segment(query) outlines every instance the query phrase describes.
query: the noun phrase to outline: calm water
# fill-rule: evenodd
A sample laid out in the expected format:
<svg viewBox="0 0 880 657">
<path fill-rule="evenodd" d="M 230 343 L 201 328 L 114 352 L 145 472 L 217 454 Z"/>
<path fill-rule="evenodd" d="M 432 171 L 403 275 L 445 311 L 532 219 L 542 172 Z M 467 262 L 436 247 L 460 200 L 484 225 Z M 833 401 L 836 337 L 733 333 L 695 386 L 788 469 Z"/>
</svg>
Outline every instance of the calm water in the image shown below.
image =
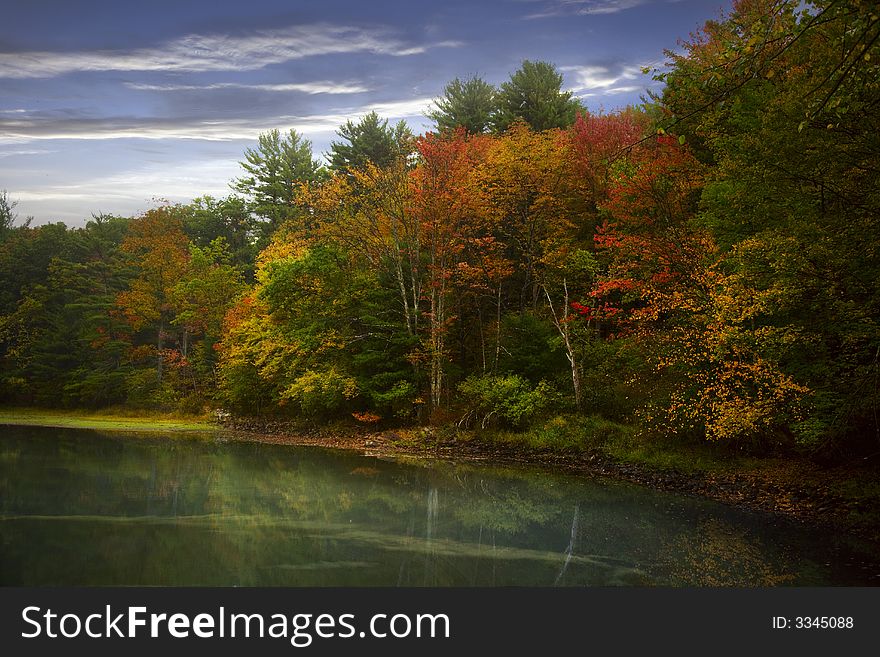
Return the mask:
<svg viewBox="0 0 880 657">
<path fill-rule="evenodd" d="M 0 584 L 7 585 L 365 585 L 408 586 L 533 585 L 847 585 L 880 583 L 877 554 L 857 542 L 702 500 L 609 481 L 548 474 L 532 470 L 434 463 L 423 465 L 375 459 L 341 451 L 223 442 L 210 438 L 141 438 L 89 431 L 0 426 Z"/>
</svg>

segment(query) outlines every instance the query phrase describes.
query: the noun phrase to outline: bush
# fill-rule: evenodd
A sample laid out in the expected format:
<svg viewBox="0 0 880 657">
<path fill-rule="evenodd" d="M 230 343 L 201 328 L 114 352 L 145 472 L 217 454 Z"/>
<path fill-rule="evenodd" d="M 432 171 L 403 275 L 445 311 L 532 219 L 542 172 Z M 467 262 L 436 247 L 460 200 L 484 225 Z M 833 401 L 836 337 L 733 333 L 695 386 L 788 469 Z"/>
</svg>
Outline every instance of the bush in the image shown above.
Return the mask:
<svg viewBox="0 0 880 657">
<path fill-rule="evenodd" d="M 415 387 L 411 382 L 403 380 L 398 380 L 389 390 L 381 392 L 376 390 L 371 396 L 373 403 L 380 412 L 389 412 L 396 417 L 403 419 L 408 419 L 413 415 L 414 403 L 418 396 L 418 392 Z"/>
<path fill-rule="evenodd" d="M 346 401 L 354 398 L 358 393 L 357 383 L 355 379 L 339 372 L 334 368 L 322 371 L 309 370 L 299 377 L 281 393 L 282 400 L 292 402 L 298 406 L 303 415 L 311 417 L 329 414 L 340 409 Z"/>
<path fill-rule="evenodd" d="M 482 428 L 496 423 L 515 429 L 523 429 L 552 407 L 556 396 L 550 385 L 543 380 L 533 387 L 525 378 L 516 375 L 486 375 L 468 377 L 458 388 L 469 407 L 467 414 L 462 418 L 462 423 L 467 424 L 476 419 Z"/>
<path fill-rule="evenodd" d="M 141 408 L 159 407 L 163 409 L 172 409 L 176 404 L 177 399 L 168 383 L 167 378 L 160 382 L 157 375 L 156 367 L 142 367 L 133 369 L 127 373 L 125 379 L 126 403 L 131 406 Z"/>
<path fill-rule="evenodd" d="M 566 450 L 581 451 L 591 449 L 600 449 L 610 445 L 625 443 L 630 439 L 632 431 L 631 427 L 594 415 L 565 415 L 552 417 L 536 428 L 529 435 L 529 443 L 535 448 L 549 448 L 557 451 Z"/>
</svg>

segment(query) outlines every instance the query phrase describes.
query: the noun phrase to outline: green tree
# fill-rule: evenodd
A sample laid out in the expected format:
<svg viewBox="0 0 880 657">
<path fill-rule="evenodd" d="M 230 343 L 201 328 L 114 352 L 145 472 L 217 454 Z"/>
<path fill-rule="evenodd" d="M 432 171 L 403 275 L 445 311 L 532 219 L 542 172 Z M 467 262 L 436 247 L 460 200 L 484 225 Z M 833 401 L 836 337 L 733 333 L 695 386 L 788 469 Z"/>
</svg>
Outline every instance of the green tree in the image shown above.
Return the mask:
<svg viewBox="0 0 880 657">
<path fill-rule="evenodd" d="M 387 120 L 382 120 L 376 112 L 370 112 L 357 123 L 348 120 L 336 133 L 343 141 L 332 141 L 329 156 L 331 170 L 340 173 L 349 173 L 354 170 L 362 170 L 369 162 L 380 168 L 388 167 L 401 157 L 406 157 L 411 153 L 413 136 L 403 120 L 390 128 Z"/>
<path fill-rule="evenodd" d="M 549 62 L 524 60 L 520 68 L 510 76 L 510 80 L 502 84 L 497 96 L 498 109 L 494 119 L 494 128 L 500 132 L 505 130 L 517 120 L 524 120 L 533 130 L 538 132 L 554 128 L 566 128 L 574 123 L 581 106 L 571 93 L 562 91 L 563 77 Z"/>
<path fill-rule="evenodd" d="M 10 200 L 6 189 L 0 192 L 0 238 L 4 237 L 7 233 L 15 227 L 18 216 L 14 211 L 19 202 Z M 29 217 L 23 225 L 25 227 L 30 225 L 32 219 Z"/>
<path fill-rule="evenodd" d="M 184 231 L 196 247 L 207 247 L 220 237 L 224 240 L 229 251 L 230 263 L 239 269 L 248 280 L 252 280 L 257 250 L 256 242 L 257 223 L 248 208 L 247 203 L 242 197 L 233 195 L 222 199 L 216 199 L 210 196 L 197 197 L 186 207 L 187 211 L 183 219 Z"/>
<path fill-rule="evenodd" d="M 227 310 L 235 303 L 245 288 L 240 271 L 233 265 L 227 243 L 223 237 L 218 237 L 206 247 L 189 244 L 190 256 L 186 272 L 170 292 L 176 315 L 171 324 L 184 329 L 180 346 L 181 357 L 178 392 L 184 405 L 192 409 L 202 406 L 207 398 L 212 395 L 215 382 L 214 374 L 218 361 L 216 347 L 222 337 L 222 328 Z"/>
<path fill-rule="evenodd" d="M 286 220 L 297 217 L 300 209 L 296 201 L 299 184 L 318 181 L 324 176 L 319 162 L 313 159 L 311 142 L 303 138 L 292 129 L 284 135 L 275 129 L 259 135 L 257 149 L 246 148 L 245 160 L 239 163 L 247 174 L 231 183 L 233 190 L 245 196 L 250 202 L 252 211 L 264 221 L 263 229 L 264 241 Z"/>
<path fill-rule="evenodd" d="M 25 259 L 13 267 L 26 277 L 19 282 L 11 275 L 3 277 L 10 284 L 11 304 L 0 318 L 0 368 L 5 373 L 0 379 L 0 390 L 7 399 L 47 405 L 76 404 L 94 406 L 124 400 L 124 356 L 129 346 L 126 336 L 129 328 L 110 313 L 117 294 L 126 287 L 131 273 L 119 249 L 128 221 L 117 217 L 97 216 L 82 229 L 67 229 L 61 224 L 15 229 L 7 246 Z M 5 263 L 4 250 L 0 248 L 0 264 Z"/>
<path fill-rule="evenodd" d="M 464 128 L 468 133 L 477 134 L 488 132 L 496 106 L 495 97 L 497 89 L 478 77 L 473 77 L 463 82 L 457 77 L 445 86 L 442 97 L 434 101 L 436 108 L 427 113 L 428 118 L 436 122 L 438 132 L 451 132 L 457 128 Z"/>
</svg>

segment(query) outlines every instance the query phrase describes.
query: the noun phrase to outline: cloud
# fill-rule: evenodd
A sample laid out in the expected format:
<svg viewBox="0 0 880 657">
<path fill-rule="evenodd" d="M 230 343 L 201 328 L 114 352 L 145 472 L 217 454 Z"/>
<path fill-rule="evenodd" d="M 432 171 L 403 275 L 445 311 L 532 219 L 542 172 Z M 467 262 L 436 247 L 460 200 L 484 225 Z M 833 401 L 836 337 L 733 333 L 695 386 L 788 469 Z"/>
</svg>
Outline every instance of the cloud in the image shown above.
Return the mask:
<svg viewBox="0 0 880 657">
<path fill-rule="evenodd" d="M 653 0 L 554 0 L 548 3 L 547 9 L 525 15 L 523 18 L 527 20 L 546 18 L 568 15 L 603 15 L 614 14 L 650 3 Z M 664 0 L 668 2 L 677 2 L 681 0 Z"/>
<path fill-rule="evenodd" d="M 215 161 L 188 161 L 171 165 L 167 163 L 138 167 L 131 170 L 110 175 L 102 175 L 70 184 L 45 185 L 35 190 L 22 190 L 15 193 L 15 199 L 24 203 L 65 200 L 84 201 L 94 203 L 95 199 L 100 199 L 102 204 L 113 205 L 121 201 L 128 205 L 149 203 L 149 198 L 145 197 L 144 190 L 148 190 L 158 198 L 166 198 L 173 201 L 191 199 L 195 190 L 200 194 L 213 194 L 220 195 L 228 193 L 228 181 L 232 175 L 240 173 L 240 166 L 235 159 Z"/>
<path fill-rule="evenodd" d="M 319 81 L 315 82 L 272 84 L 215 83 L 202 85 L 194 84 L 161 85 L 126 82 L 128 88 L 137 90 L 167 92 L 184 91 L 207 91 L 233 89 L 274 92 L 300 92 L 312 95 L 317 94 L 348 94 L 369 92 L 369 88 L 355 82 L 336 83 L 328 81 Z"/>
<path fill-rule="evenodd" d="M 587 0 L 582 7 L 577 10 L 578 14 L 586 15 L 595 14 L 613 14 L 645 4 L 649 0 Z"/>
<path fill-rule="evenodd" d="M 421 54 L 432 48 L 459 46 L 459 42 L 445 41 L 424 45 L 411 45 L 396 38 L 386 29 L 366 29 L 321 23 L 253 33 L 245 36 L 192 34 L 166 42 L 157 47 L 131 50 L 103 50 L 83 52 L 56 52 L 40 51 L 0 53 L 0 78 L 38 78 L 53 77 L 73 72 L 96 71 L 154 71 L 177 72 L 233 71 L 255 70 L 271 65 L 318 55 L 364 53 L 397 56 Z"/>
<path fill-rule="evenodd" d="M 222 198 L 230 193 L 228 181 L 242 172 L 236 158 L 221 158 L 207 160 L 185 160 L 174 162 L 161 162 L 136 166 L 117 172 L 93 171 L 75 182 L 60 184 L 42 183 L 20 186 L 9 194 L 20 203 L 17 209 L 21 215 L 34 216 L 37 224 L 53 221 L 62 221 L 72 226 L 81 226 L 95 213 L 103 212 L 131 217 L 157 205 L 157 199 L 186 203 L 196 196 L 209 195 Z"/>
<path fill-rule="evenodd" d="M 641 87 L 629 85 L 621 86 L 617 84 L 623 81 L 635 80 L 643 76 L 642 71 L 642 66 L 616 64 L 612 65 L 595 65 L 569 66 L 560 67 L 561 71 L 565 72 L 569 78 L 574 78 L 574 85 L 568 89 L 575 93 L 583 91 L 601 90 L 605 93 L 618 93 L 637 90 Z"/>
<path fill-rule="evenodd" d="M 0 151 L 0 158 L 34 155 L 50 154 L 57 151 L 46 149 L 24 149 L 22 150 Z"/>
<path fill-rule="evenodd" d="M 363 106 L 330 109 L 319 115 L 282 115 L 258 118 L 236 119 L 114 117 L 98 118 L 52 114 L 33 114 L 11 118 L 0 117 L 0 144 L 18 144 L 44 140 L 61 139 L 98 140 L 135 138 L 142 139 L 168 139 L 222 141 L 255 140 L 261 132 L 288 126 L 305 135 L 332 132 L 347 120 L 355 118 L 372 111 L 392 120 L 422 116 L 432 101 L 432 97 L 371 103 Z"/>
</svg>

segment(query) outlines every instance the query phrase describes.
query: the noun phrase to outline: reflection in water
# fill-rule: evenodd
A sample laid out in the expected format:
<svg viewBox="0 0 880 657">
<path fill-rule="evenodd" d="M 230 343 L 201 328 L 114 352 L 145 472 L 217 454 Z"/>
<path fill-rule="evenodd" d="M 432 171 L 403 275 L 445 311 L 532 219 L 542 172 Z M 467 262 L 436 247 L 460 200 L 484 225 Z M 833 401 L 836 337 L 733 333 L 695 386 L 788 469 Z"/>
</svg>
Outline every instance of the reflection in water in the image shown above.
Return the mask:
<svg viewBox="0 0 880 657">
<path fill-rule="evenodd" d="M 0 443 L 0 585 L 68 585 L 85 584 L 349 586 L 640 585 L 752 586 L 877 584 L 878 555 L 865 545 L 706 501 L 609 481 L 554 475 L 526 469 L 432 463 L 428 465 L 367 458 L 350 452 L 189 439 L 137 438 L 85 431 L 5 426 Z"/>
</svg>

